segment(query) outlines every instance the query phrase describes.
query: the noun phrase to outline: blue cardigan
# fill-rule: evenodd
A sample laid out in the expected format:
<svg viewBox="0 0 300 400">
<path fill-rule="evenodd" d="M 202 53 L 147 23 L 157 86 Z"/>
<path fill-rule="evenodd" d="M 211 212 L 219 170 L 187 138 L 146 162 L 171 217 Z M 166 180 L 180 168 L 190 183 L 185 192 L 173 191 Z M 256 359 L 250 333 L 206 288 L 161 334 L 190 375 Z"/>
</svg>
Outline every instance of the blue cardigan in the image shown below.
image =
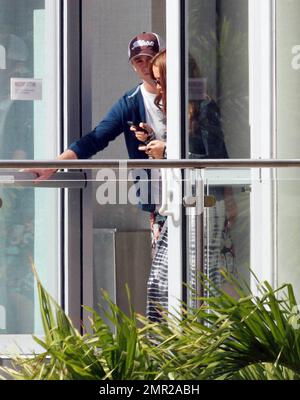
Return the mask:
<svg viewBox="0 0 300 400">
<path fill-rule="evenodd" d="M 79 159 L 87 159 L 108 146 L 109 142 L 113 141 L 119 134 L 124 133 L 126 145 L 129 157 L 135 159 L 146 159 L 149 157 L 142 151 L 138 150 L 138 147 L 141 143 L 137 140 L 126 121 L 132 121 L 136 124 L 146 121 L 146 116 L 144 103 L 139 84 L 136 88 L 125 93 L 111 108 L 101 122 L 95 128 L 95 129 L 70 145 L 68 148 L 74 151 Z M 142 210 L 150 212 L 155 210 L 155 205 L 151 203 L 151 189 L 149 180 L 147 186 L 148 199 L 147 203 L 142 203 L 141 198 L 139 206 Z M 146 169 L 149 178 L 150 171 Z M 137 192 L 139 198 L 139 190 Z"/>
<path fill-rule="evenodd" d="M 139 86 L 125 93 L 111 108 L 101 122 L 96 126 L 94 130 L 84 136 L 80 139 L 70 145 L 68 148 L 74 151 L 79 159 L 87 159 L 107 147 L 109 143 L 122 133 L 124 133 L 129 158 L 138 159 L 144 159 L 148 158 L 144 152 L 138 150 L 138 147 L 141 143 L 137 140 L 126 121 L 132 121 L 136 124 L 146 121 L 145 108 L 141 91 Z"/>
</svg>

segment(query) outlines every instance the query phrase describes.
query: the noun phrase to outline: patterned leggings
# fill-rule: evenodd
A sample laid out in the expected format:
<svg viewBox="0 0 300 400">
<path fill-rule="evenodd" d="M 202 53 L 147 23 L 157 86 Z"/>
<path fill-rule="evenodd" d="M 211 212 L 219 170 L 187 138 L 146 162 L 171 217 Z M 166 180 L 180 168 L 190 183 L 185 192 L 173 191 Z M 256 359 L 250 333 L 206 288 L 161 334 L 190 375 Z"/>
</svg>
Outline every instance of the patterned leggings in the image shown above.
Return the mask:
<svg viewBox="0 0 300 400">
<path fill-rule="evenodd" d="M 152 239 L 152 262 L 150 274 L 147 287 L 147 317 L 153 322 L 162 322 L 162 315 L 161 310 L 167 310 L 168 304 L 168 235 L 167 218 L 155 212 L 150 214 L 150 219 Z"/>
<path fill-rule="evenodd" d="M 154 322 L 162 322 L 162 315 L 161 310 L 167 310 L 168 306 L 168 233 L 167 218 L 157 213 L 152 213 L 150 217 L 152 240 L 152 262 L 150 274 L 147 287 L 147 315 L 150 320 Z M 216 206 L 210 209 L 208 223 L 205 227 L 205 241 L 204 256 L 205 260 L 204 265 L 204 273 L 217 287 L 221 287 L 224 283 L 223 277 L 220 273 L 220 268 L 224 268 L 236 277 L 237 273 L 234 263 L 235 256 L 233 246 L 228 235 L 228 229 L 226 226 L 226 217 L 224 201 L 217 201 Z M 195 240 L 195 226 L 192 226 L 189 236 L 189 259 L 190 261 L 189 286 L 195 287 L 196 279 L 194 266 L 196 245 Z M 209 296 L 209 292 L 205 290 L 204 296 Z"/>
</svg>

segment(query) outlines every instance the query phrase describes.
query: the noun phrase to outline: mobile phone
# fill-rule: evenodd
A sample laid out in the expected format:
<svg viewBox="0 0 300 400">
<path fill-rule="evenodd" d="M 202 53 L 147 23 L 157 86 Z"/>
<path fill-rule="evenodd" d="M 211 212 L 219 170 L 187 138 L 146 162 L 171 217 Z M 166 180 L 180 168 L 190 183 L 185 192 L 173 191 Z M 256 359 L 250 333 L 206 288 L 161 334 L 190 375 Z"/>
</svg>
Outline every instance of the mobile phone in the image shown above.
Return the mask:
<svg viewBox="0 0 300 400">
<path fill-rule="evenodd" d="M 143 132 L 147 134 L 149 134 L 149 132 L 144 128 L 140 127 L 138 123 L 137 124 L 132 121 L 127 121 L 127 123 L 130 127 L 131 126 L 135 127 L 137 131 L 139 131 Z"/>
</svg>

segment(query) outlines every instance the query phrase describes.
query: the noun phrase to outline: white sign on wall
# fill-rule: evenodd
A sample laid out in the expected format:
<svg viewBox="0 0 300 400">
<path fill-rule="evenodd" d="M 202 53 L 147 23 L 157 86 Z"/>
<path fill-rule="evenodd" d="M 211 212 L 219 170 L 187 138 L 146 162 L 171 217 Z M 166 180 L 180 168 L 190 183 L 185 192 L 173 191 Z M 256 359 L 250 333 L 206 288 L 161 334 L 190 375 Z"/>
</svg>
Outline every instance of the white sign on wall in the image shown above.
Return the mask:
<svg viewBox="0 0 300 400">
<path fill-rule="evenodd" d="M 27 101 L 38 100 L 42 100 L 42 79 L 20 78 L 11 78 L 11 100 L 23 100 Z"/>
</svg>

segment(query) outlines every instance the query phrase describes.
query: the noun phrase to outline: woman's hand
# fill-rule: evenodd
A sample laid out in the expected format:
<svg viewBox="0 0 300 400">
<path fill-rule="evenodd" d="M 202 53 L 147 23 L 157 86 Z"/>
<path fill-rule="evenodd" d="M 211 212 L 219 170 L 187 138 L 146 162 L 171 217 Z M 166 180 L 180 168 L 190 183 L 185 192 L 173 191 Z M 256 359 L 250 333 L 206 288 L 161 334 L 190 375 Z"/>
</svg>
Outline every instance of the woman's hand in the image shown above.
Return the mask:
<svg viewBox="0 0 300 400">
<path fill-rule="evenodd" d="M 158 140 L 152 140 L 147 146 L 139 147 L 139 150 L 144 151 L 145 151 L 145 153 L 154 159 L 161 159 L 165 158 L 163 157 L 166 144 L 164 141 Z"/>
</svg>

